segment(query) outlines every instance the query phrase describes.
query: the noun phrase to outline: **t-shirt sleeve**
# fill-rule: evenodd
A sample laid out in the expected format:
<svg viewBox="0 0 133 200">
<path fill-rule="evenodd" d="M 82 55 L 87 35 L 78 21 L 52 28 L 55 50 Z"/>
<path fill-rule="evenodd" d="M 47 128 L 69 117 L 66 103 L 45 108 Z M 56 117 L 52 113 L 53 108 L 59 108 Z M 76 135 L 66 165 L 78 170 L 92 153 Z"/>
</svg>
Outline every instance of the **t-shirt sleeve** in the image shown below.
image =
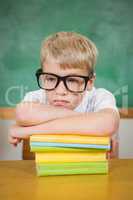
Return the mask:
<svg viewBox="0 0 133 200">
<path fill-rule="evenodd" d="M 26 93 L 24 97 L 21 102 L 37 102 L 44 103 L 45 105 L 46 101 L 46 97 L 45 93 L 41 92 L 43 91 L 38 90 L 37 91 L 33 91 Z"/>
<path fill-rule="evenodd" d="M 94 107 L 94 112 L 96 112 L 106 108 L 111 108 L 117 111 L 118 113 L 118 109 L 116 105 L 116 101 L 114 95 L 110 92 L 104 89 L 99 89 L 96 96 Z"/>
</svg>

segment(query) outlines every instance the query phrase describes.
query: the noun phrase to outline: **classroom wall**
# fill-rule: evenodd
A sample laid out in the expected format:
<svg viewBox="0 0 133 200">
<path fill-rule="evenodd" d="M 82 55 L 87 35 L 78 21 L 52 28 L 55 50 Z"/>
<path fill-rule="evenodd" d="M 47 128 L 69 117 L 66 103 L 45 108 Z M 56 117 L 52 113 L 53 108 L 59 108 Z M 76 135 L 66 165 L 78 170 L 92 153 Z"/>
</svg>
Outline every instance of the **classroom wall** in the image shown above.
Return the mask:
<svg viewBox="0 0 133 200">
<path fill-rule="evenodd" d="M 120 143 L 119 150 L 119 157 L 122 158 L 133 158 L 133 119 L 121 119 L 120 121 L 119 136 L 119 145 Z"/>
<path fill-rule="evenodd" d="M 19 144 L 17 148 L 15 147 L 14 147 L 8 143 L 8 135 L 9 127 L 15 122 L 12 120 L 0 120 L 0 134 L 2 137 L 1 136 L 0 147 L 0 160 L 21 160 L 22 158 L 22 144 Z M 119 137 L 119 158 L 133 158 L 133 136 L 132 132 L 133 128 L 133 119 L 122 119 L 120 120 Z"/>
</svg>

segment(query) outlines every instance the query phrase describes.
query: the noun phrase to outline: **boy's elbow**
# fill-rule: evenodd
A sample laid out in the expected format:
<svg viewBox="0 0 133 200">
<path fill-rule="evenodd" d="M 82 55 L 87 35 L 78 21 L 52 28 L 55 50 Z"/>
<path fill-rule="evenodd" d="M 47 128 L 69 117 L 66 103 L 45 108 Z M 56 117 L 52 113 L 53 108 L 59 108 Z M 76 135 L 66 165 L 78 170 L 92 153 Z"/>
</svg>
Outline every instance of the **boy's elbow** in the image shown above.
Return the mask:
<svg viewBox="0 0 133 200">
<path fill-rule="evenodd" d="M 108 128 L 108 132 L 110 136 L 111 136 L 117 132 L 119 128 L 119 124 L 120 120 L 119 113 L 118 114 L 115 110 L 114 112 L 110 114 L 109 122 L 108 126 L 109 124 Z"/>
<path fill-rule="evenodd" d="M 102 132 L 103 132 L 105 136 L 109 136 L 110 137 L 118 131 L 120 118 L 119 114 L 116 110 L 112 109 L 108 108 L 110 109 L 105 109 L 101 111 L 100 110 L 100 115 L 102 114 L 103 119 L 102 122 L 103 123 L 102 126 Z"/>
<path fill-rule="evenodd" d="M 108 129 L 109 136 L 111 136 L 115 134 L 118 130 L 118 126 L 119 127 L 117 123 L 116 125 L 116 121 L 115 123 L 111 123 Z"/>
<path fill-rule="evenodd" d="M 28 126 L 29 122 L 29 114 L 28 110 L 26 111 L 22 104 L 23 103 L 21 103 L 17 105 L 15 114 L 17 115 L 15 115 L 16 119 L 16 123 L 21 126 Z"/>
</svg>

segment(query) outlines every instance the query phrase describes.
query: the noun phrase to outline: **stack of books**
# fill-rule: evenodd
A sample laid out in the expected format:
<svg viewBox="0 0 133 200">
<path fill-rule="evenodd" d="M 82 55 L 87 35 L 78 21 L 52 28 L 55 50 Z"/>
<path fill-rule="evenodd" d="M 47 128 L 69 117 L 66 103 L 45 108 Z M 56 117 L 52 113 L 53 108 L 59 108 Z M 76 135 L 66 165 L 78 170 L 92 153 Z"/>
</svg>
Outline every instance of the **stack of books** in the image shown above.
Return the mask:
<svg viewBox="0 0 133 200">
<path fill-rule="evenodd" d="M 41 135 L 32 135 L 30 138 L 30 146 L 31 152 L 35 152 L 35 158 L 37 173 L 38 176 L 56 175 L 79 174 L 107 174 L 108 172 L 108 166 L 107 151 L 109 151 L 111 147 L 110 146 L 110 138 L 108 137 L 82 135 L 76 134 L 78 135 L 66 134 L 67 135 L 59 134 L 45 134 Z"/>
</svg>

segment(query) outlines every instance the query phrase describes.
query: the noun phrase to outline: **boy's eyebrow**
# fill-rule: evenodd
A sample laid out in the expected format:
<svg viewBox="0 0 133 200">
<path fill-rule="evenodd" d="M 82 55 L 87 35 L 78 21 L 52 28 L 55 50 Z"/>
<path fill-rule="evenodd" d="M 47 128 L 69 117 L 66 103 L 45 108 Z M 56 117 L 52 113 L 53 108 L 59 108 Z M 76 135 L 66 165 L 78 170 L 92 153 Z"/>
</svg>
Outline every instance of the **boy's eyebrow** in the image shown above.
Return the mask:
<svg viewBox="0 0 133 200">
<path fill-rule="evenodd" d="M 70 73 L 66 75 L 62 75 L 65 76 L 88 76 L 86 75 L 73 73 Z M 54 73 L 52 73 L 58 76 L 62 76 L 61 75 Z M 52 72 L 43 72 L 45 73 L 49 73 L 50 74 Z"/>
<path fill-rule="evenodd" d="M 88 77 L 88 75 L 86 74 L 81 74 L 77 73 L 79 74 L 71 73 L 65 76 L 70 76 L 68 75 L 73 76 L 83 76 Z"/>
<path fill-rule="evenodd" d="M 72 76 L 84 76 L 84 75 L 72 73 L 71 73 L 66 76 L 70 76 L 68 75 Z"/>
</svg>

